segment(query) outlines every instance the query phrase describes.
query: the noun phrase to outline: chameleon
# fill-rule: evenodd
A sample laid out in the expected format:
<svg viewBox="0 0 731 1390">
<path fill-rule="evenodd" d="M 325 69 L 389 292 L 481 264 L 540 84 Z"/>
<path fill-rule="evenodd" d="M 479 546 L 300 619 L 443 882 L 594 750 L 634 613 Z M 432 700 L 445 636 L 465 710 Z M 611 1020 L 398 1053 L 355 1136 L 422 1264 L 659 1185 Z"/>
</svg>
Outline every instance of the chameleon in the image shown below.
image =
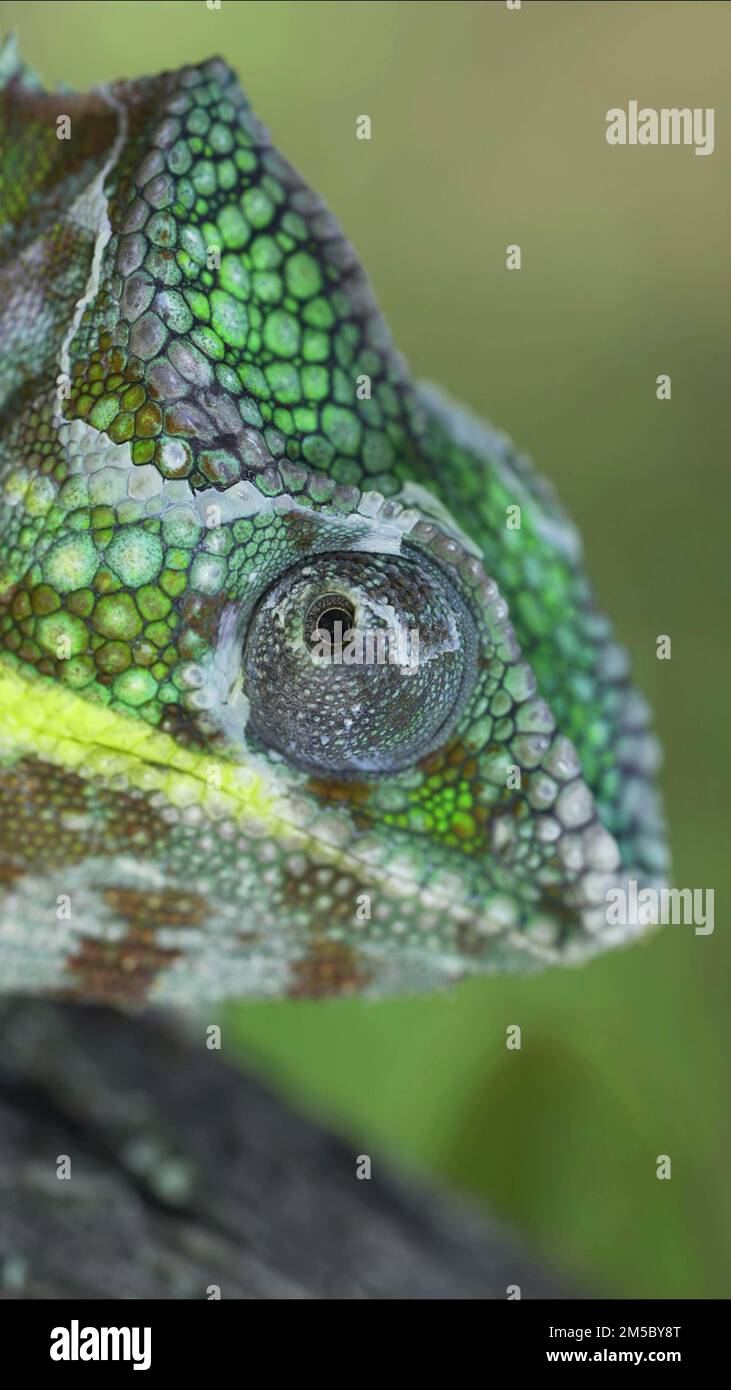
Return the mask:
<svg viewBox="0 0 731 1390">
<path fill-rule="evenodd" d="M 2 989 L 137 1009 L 153 1003 L 185 1007 L 207 999 L 317 999 L 433 992 L 478 975 L 578 964 L 645 931 L 609 921 L 607 893 L 631 882 L 659 888 L 668 874 L 665 822 L 656 780 L 661 757 L 650 712 L 588 577 L 580 537 L 552 489 L 511 441 L 433 385 L 415 381 L 389 333 L 360 260 L 332 213 L 277 151 L 230 68 L 220 57 L 150 77 L 101 85 L 86 94 L 46 90 L 10 39 L 0 53 L 0 976 Z"/>
</svg>

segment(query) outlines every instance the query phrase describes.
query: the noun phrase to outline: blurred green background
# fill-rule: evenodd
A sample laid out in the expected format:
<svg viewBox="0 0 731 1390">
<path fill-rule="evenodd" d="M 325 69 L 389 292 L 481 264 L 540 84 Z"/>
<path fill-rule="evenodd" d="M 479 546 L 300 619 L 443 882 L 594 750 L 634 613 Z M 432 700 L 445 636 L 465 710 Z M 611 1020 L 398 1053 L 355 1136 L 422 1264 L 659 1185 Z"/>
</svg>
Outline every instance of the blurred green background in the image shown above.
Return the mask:
<svg viewBox="0 0 731 1390">
<path fill-rule="evenodd" d="M 588 1291 L 659 1297 L 728 1296 L 731 1246 L 730 953 L 724 884 L 728 847 L 725 760 L 728 754 L 727 532 L 729 500 L 729 386 L 731 5 L 708 3 L 529 3 L 513 13 L 502 3 L 233 3 L 102 3 L 0 3 L 0 27 L 18 29 L 22 51 L 50 83 L 87 84 L 169 68 L 219 53 L 232 65 L 279 147 L 325 197 L 360 251 L 398 343 L 417 373 L 439 381 L 513 435 L 555 483 L 583 533 L 594 578 L 654 706 L 666 753 L 665 783 L 677 885 L 716 889 L 716 933 L 704 938 L 679 925 L 582 969 L 475 981 L 448 997 L 396 1001 L 236 1006 L 225 1035 L 283 1091 L 354 1137 L 355 1151 L 394 1154 L 478 1195 Z M 715 107 L 716 150 L 697 158 L 691 148 L 609 148 L 604 139 L 606 110 L 632 100 L 648 106 Z M 523 1030 L 523 1051 L 506 1052 L 505 1028 L 517 1022 Z M 672 375 L 672 401 L 657 402 L 654 381 L 660 372 Z M 507 273 L 504 247 L 518 242 L 525 268 Z M 372 118 L 372 142 L 355 140 L 355 117 Z M 654 657 L 659 632 L 672 636 L 672 661 Z M 656 1180 L 657 1155 L 672 1156 L 672 1181 Z"/>
</svg>

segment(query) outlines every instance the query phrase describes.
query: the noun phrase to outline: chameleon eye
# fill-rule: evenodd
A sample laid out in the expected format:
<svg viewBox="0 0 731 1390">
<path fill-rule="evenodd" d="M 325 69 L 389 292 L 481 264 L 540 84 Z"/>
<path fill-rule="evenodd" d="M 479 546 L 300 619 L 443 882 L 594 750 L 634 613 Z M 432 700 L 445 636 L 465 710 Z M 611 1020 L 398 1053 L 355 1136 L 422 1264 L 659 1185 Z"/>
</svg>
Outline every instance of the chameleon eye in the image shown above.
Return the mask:
<svg viewBox="0 0 731 1390">
<path fill-rule="evenodd" d="M 436 566 L 407 558 L 354 553 L 325 555 L 286 572 L 261 598 L 251 620 L 245 642 L 243 669 L 244 688 L 249 704 L 247 731 L 301 769 L 326 775 L 387 774 L 409 766 L 444 743 L 464 707 L 474 681 L 477 641 L 473 620 L 461 598 Z"/>
</svg>

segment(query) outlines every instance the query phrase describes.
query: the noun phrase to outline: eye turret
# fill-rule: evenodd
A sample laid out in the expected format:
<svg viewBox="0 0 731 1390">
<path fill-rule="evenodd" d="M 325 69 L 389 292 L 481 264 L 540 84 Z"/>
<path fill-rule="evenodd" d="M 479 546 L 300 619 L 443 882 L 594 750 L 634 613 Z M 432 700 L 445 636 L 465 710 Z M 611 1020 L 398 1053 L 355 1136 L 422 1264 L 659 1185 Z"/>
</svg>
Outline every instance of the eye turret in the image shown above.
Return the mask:
<svg viewBox="0 0 731 1390">
<path fill-rule="evenodd" d="M 325 555 L 286 572 L 258 602 L 245 640 L 244 686 L 250 707 L 248 726 L 265 745 L 279 751 L 294 765 L 326 775 L 386 774 L 407 767 L 445 741 L 463 708 L 474 680 L 477 640 L 472 619 L 462 599 L 435 565 L 402 557 L 347 553 Z"/>
</svg>

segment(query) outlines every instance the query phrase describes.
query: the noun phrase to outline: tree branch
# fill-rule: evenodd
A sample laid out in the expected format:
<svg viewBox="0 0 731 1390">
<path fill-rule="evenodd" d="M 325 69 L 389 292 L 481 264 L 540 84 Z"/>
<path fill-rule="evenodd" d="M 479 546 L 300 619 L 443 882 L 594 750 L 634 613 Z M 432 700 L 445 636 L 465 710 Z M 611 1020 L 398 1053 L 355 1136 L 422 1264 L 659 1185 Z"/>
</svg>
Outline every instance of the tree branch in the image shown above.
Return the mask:
<svg viewBox="0 0 731 1390">
<path fill-rule="evenodd" d="M 505 1232 L 466 1205 L 444 1197 L 411 1178 L 396 1176 L 366 1142 L 360 1150 L 296 1114 L 205 1046 L 193 1044 L 168 1016 L 130 1017 L 100 1008 L 13 999 L 0 1006 L 0 1292 L 11 1297 L 207 1298 L 214 1284 L 223 1298 L 356 1297 L 506 1297 L 508 1285 L 519 1285 L 523 1297 L 565 1294 Z M 372 1157 L 371 1180 L 355 1177 L 358 1151 Z M 57 1176 L 60 1155 L 71 1159 L 70 1180 Z"/>
</svg>

